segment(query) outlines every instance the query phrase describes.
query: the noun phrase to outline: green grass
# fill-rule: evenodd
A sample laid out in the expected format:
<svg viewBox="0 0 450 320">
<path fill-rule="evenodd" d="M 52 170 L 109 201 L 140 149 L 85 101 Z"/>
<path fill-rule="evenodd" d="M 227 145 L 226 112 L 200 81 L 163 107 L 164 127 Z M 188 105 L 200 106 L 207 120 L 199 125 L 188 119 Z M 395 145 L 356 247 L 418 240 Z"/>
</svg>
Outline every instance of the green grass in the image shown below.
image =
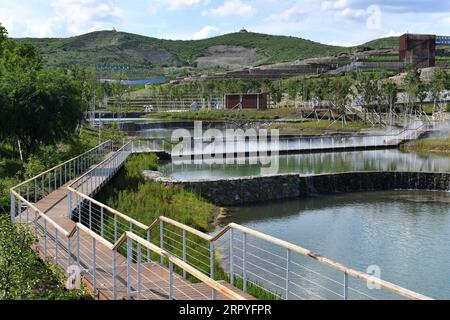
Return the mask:
<svg viewBox="0 0 450 320">
<path fill-rule="evenodd" d="M 127 65 L 131 69 L 123 71 L 99 71 L 100 75 L 106 77 L 120 74 L 131 77 L 141 78 L 168 74 L 153 67 L 157 66 L 166 72 L 167 67 L 195 66 L 196 59 L 204 55 L 209 47 L 219 45 L 240 46 L 256 50 L 258 57 L 252 64 L 256 65 L 292 61 L 298 58 L 304 59 L 309 58 L 335 55 L 344 52 L 354 52 L 357 47 L 343 47 L 327 45 L 312 41 L 294 37 L 284 36 L 277 36 L 255 33 L 233 33 L 202 40 L 193 40 L 187 41 L 158 39 L 129 33 L 109 31 L 99 31 L 69 38 L 35 38 L 17 39 L 21 41 L 29 41 L 35 45 L 43 55 L 46 65 L 53 67 L 63 67 L 71 65 L 90 67 L 97 65 Z M 398 38 L 385 38 L 369 42 L 363 45 L 377 48 L 386 47 L 393 48 L 398 47 Z"/>
<path fill-rule="evenodd" d="M 0 214 L 0 300 L 70 300 L 91 299 L 90 295 L 86 289 L 76 290 L 66 290 L 62 281 L 63 277 L 63 272 L 50 262 L 45 262 L 40 259 L 38 255 L 32 248 L 34 242 L 34 238 L 27 228 L 27 226 L 22 226 L 12 225 L 7 215 Z"/>
<path fill-rule="evenodd" d="M 352 133 L 362 131 L 360 130 L 372 128 L 372 126 L 368 124 L 361 122 L 348 122 L 343 127 L 341 121 L 334 122 L 332 123 L 327 120 L 322 120 L 318 121 L 314 120 L 307 120 L 301 123 L 273 123 L 265 127 L 268 129 L 279 129 L 281 134 L 294 134 L 311 135 L 328 133 L 339 132 L 348 132 Z"/>
<path fill-rule="evenodd" d="M 365 46 L 377 49 L 385 48 L 394 49 L 398 49 L 399 47 L 399 37 L 387 37 L 383 38 L 377 39 L 367 42 L 361 46 Z"/>
<path fill-rule="evenodd" d="M 160 216 L 165 216 L 204 232 L 210 232 L 215 228 L 212 224 L 214 218 L 222 209 L 210 203 L 194 193 L 179 187 L 170 187 L 154 182 L 146 182 L 141 175 L 142 170 L 157 170 L 157 157 L 153 154 L 137 154 L 130 157 L 123 168 L 97 196 L 98 200 L 148 226 Z M 209 242 L 187 232 L 187 262 L 206 274 L 209 274 Z M 171 253 L 180 257 L 182 253 L 181 245 L 182 239 L 181 229 L 165 224 L 165 240 L 164 245 Z M 259 299 L 268 300 L 277 299 L 277 295 L 248 282 L 248 292 Z M 214 262 L 215 280 L 229 280 L 229 276 L 225 272 L 216 258 Z M 151 242 L 160 247 L 160 240 L 159 227 L 151 233 Z M 243 285 L 242 279 L 237 278 L 235 286 L 242 289 Z M 145 234 L 134 228 L 133 232 L 145 238 Z M 153 261 L 159 261 L 159 255 L 151 254 Z M 188 279 L 195 283 L 199 281 L 189 275 Z M 175 271 L 182 275 L 182 270 L 175 266 Z M 119 228 L 118 235 L 125 231 L 124 227 Z M 118 249 L 122 254 L 126 254 L 125 248 Z M 108 223 L 113 223 L 112 219 L 106 223 L 108 229 Z"/>
<path fill-rule="evenodd" d="M 124 212 L 129 216 L 147 225 L 151 224 L 155 220 L 160 216 L 165 216 L 190 226 L 204 232 L 212 231 L 212 227 L 211 223 L 216 215 L 220 212 L 220 208 L 216 207 L 192 192 L 187 191 L 180 187 L 170 187 L 154 182 L 147 182 L 141 175 L 142 170 L 157 170 L 157 157 L 153 154 L 135 154 L 128 159 L 124 167 L 99 194 L 96 198 L 120 212 Z"/>
<path fill-rule="evenodd" d="M 424 140 L 412 141 L 407 143 L 402 146 L 402 149 L 406 151 L 411 151 L 424 154 L 426 153 L 430 153 L 449 156 L 450 158 L 450 138 L 429 138 Z"/>
<path fill-rule="evenodd" d="M 266 120 L 289 119 L 300 119 L 300 113 L 294 109 L 284 108 L 280 109 L 256 110 L 203 110 L 195 112 L 191 111 L 184 112 L 162 113 L 157 113 L 146 115 L 147 118 L 153 118 L 171 120 L 180 120 L 217 121 L 240 120 Z"/>
</svg>

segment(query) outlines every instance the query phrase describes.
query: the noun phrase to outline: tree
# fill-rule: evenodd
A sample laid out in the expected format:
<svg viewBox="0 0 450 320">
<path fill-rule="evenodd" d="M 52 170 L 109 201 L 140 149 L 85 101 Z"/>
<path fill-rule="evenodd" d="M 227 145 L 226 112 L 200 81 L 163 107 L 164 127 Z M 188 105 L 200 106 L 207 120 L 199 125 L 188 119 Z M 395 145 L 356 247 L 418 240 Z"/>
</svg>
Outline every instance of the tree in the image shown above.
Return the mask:
<svg viewBox="0 0 450 320">
<path fill-rule="evenodd" d="M 328 87 L 327 97 L 337 108 L 341 112 L 342 124 L 343 126 L 346 121 L 346 117 L 345 108 L 352 84 L 352 80 L 347 77 L 334 77 L 330 80 L 330 84 Z"/>
<path fill-rule="evenodd" d="M 389 107 L 390 116 L 392 117 L 394 110 L 394 106 L 397 100 L 398 88 L 395 82 L 394 82 L 390 80 L 387 80 L 382 83 L 382 92 L 384 99 L 385 103 L 387 103 Z M 393 119 L 391 117 L 391 123 Z"/>
<path fill-rule="evenodd" d="M 4 120 L 0 129 L 5 137 L 12 139 L 19 139 L 24 148 L 25 158 L 37 151 L 41 144 L 55 144 L 61 141 L 70 139 L 78 126 L 83 121 L 85 108 L 82 99 L 82 93 L 79 83 L 69 76 L 58 70 L 34 70 L 18 68 L 4 72 L 0 80 L 0 99 L 3 103 L 1 113 Z"/>
<path fill-rule="evenodd" d="M 450 78 L 447 72 L 441 69 L 437 69 L 433 74 L 432 79 L 431 77 L 429 88 L 432 96 L 433 102 L 433 112 L 437 111 L 437 101 L 441 100 L 441 96 L 443 91 L 447 89 Z"/>
<path fill-rule="evenodd" d="M 408 100 L 408 103 L 410 111 L 414 110 L 417 104 L 417 101 L 423 98 L 423 92 L 427 90 L 420 77 L 420 71 L 416 68 L 408 65 L 407 69 L 407 73 L 404 81 L 405 85 L 405 88 Z"/>
</svg>

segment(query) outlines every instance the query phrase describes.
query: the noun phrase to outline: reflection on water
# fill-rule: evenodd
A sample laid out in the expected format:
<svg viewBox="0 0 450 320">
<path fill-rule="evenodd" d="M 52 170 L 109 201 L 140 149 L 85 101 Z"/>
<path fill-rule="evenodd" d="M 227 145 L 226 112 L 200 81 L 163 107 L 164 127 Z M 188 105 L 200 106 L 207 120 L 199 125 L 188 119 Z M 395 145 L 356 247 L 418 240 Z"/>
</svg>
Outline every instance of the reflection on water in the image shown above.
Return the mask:
<svg viewBox="0 0 450 320">
<path fill-rule="evenodd" d="M 358 171 L 402 171 L 433 172 L 450 172 L 450 158 L 441 156 L 431 155 L 424 156 L 412 153 L 407 153 L 394 149 L 388 150 L 379 150 L 306 154 L 284 155 L 279 155 L 279 174 L 290 173 L 297 173 L 306 175 L 313 174 Z M 177 180 L 190 179 L 194 180 L 207 179 L 218 179 L 222 178 L 260 175 L 261 171 L 261 164 L 250 165 L 248 158 L 244 165 L 238 165 L 238 160 L 232 165 L 208 165 L 203 163 L 197 164 L 182 165 L 170 163 L 163 164 L 158 168 L 163 173 Z M 265 163 L 261 161 L 257 163 Z"/>
<path fill-rule="evenodd" d="M 436 298 L 450 299 L 450 256 L 448 252 L 450 240 L 450 193 L 431 192 L 393 191 L 389 192 L 357 193 L 248 206 L 234 209 L 232 220 L 237 223 L 299 245 L 357 270 L 365 272 L 368 266 L 375 265 L 380 266 L 382 278 L 411 290 Z M 319 290 L 315 293 L 326 297 L 327 293 Z M 301 264 L 304 266 L 312 262 L 307 259 Z"/>
</svg>

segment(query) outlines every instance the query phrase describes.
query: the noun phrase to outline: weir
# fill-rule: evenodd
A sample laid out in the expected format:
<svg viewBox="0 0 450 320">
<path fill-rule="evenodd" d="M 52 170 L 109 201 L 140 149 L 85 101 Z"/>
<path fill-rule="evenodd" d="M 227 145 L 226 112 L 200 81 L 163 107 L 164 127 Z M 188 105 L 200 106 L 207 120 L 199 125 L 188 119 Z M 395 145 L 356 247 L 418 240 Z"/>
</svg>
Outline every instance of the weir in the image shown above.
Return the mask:
<svg viewBox="0 0 450 320">
<path fill-rule="evenodd" d="M 382 171 L 378 172 L 348 172 L 331 174 L 309 175 L 290 174 L 266 176 L 220 179 L 204 180 L 173 180 L 166 177 L 156 176 L 150 172 L 144 172 L 144 176 L 151 180 L 157 181 L 166 185 L 181 186 L 197 193 L 219 206 L 234 206 L 278 200 L 311 197 L 311 196 L 373 191 L 404 190 L 450 191 L 450 173 L 426 172 L 411 172 Z"/>
<path fill-rule="evenodd" d="M 171 158 L 175 161 L 189 161 L 200 157 L 213 160 L 228 157 L 247 157 L 286 154 L 357 150 L 367 150 L 397 148 L 403 143 L 421 138 L 434 130 L 434 125 L 420 123 L 410 128 L 396 130 L 382 134 L 335 135 L 294 136 L 284 135 L 274 135 L 269 131 L 264 135 L 255 130 L 255 136 L 248 136 L 244 134 L 209 136 L 205 137 L 189 136 L 190 132 L 186 129 L 184 135 L 180 135 L 174 140 L 167 138 L 146 138 L 140 137 L 135 140 L 133 153 L 143 153 L 157 151 L 163 154 L 165 158 Z"/>
<path fill-rule="evenodd" d="M 372 299 L 377 297 L 365 284 L 372 284 L 398 298 L 417 299 L 431 299 L 425 296 L 380 279 L 347 267 L 301 247 L 242 226 L 232 223 L 212 236 L 162 216 L 148 226 L 92 198 L 117 172 L 132 153 L 140 148 L 131 141 L 118 148 L 107 142 L 79 156 L 28 180 L 11 189 L 11 219 L 13 223 L 28 225 L 35 236 L 35 248 L 43 259 L 50 259 L 64 270 L 76 271 L 66 275 L 72 279 L 80 272 L 82 279 L 97 299 L 253 299 L 252 295 L 262 291 L 268 296 L 284 299 L 318 299 L 313 286 L 319 286 L 335 293 L 335 298 L 346 299 Z M 283 271 L 276 276 L 282 279 L 274 286 L 270 278 L 254 277 L 249 265 L 267 268 L 267 263 L 281 267 Z M 300 257 L 317 263 L 317 268 L 309 270 L 331 283 L 318 282 L 301 273 L 305 266 L 298 263 Z M 227 272 L 224 279 L 218 279 L 214 261 L 219 259 L 225 247 L 228 252 Z M 258 252 L 270 252 L 279 261 L 265 261 Z M 272 247 L 256 246 L 252 239 L 263 240 Z M 330 278 L 322 269 L 332 270 L 337 278 Z M 303 287 L 305 295 L 299 296 L 294 287 Z"/>
</svg>

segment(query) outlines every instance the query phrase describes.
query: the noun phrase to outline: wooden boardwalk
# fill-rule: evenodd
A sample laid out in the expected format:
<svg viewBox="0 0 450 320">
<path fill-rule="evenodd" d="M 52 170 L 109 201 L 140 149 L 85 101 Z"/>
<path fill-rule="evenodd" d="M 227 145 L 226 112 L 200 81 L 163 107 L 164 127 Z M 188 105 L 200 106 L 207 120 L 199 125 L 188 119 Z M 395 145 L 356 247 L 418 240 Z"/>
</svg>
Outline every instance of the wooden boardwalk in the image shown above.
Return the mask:
<svg viewBox="0 0 450 320">
<path fill-rule="evenodd" d="M 39 239 L 35 247 L 43 259 L 52 260 L 64 270 L 71 266 L 80 266 L 83 281 L 89 289 L 97 288 L 96 297 L 100 299 L 113 299 L 115 286 L 115 299 L 125 299 L 164 300 L 169 298 L 169 287 L 171 282 L 169 268 L 159 263 L 145 260 L 138 264 L 135 260 L 128 266 L 126 257 L 118 252 L 114 254 L 112 250 L 101 242 L 94 240 L 93 236 L 87 232 L 78 229 L 77 234 L 70 239 L 63 237 L 57 228 L 48 223 L 43 219 L 38 219 L 33 222 L 33 213 L 29 210 L 24 210 L 17 219 L 23 223 L 27 222 L 35 229 Z M 76 222 L 68 217 L 68 186 L 72 186 L 78 179 L 77 177 L 33 205 L 68 233 L 72 232 L 76 226 Z M 192 283 L 174 272 L 172 282 L 172 298 L 176 300 L 210 300 L 212 296 L 212 289 L 205 283 Z M 114 165 L 109 163 L 104 170 L 89 178 L 77 183 L 77 190 L 83 191 L 86 196 L 93 196 L 98 189 L 110 179 L 113 171 L 117 171 L 126 159 L 126 157 Z M 249 300 L 255 298 L 221 281 L 221 284 Z M 71 207 L 72 211 L 77 210 L 77 202 L 72 200 Z M 223 295 L 217 292 L 216 299 L 223 300 L 228 299 Z M 113 271 L 113 264 L 115 268 L 115 278 Z M 131 289 L 131 295 L 129 290 L 128 285 Z"/>
</svg>

